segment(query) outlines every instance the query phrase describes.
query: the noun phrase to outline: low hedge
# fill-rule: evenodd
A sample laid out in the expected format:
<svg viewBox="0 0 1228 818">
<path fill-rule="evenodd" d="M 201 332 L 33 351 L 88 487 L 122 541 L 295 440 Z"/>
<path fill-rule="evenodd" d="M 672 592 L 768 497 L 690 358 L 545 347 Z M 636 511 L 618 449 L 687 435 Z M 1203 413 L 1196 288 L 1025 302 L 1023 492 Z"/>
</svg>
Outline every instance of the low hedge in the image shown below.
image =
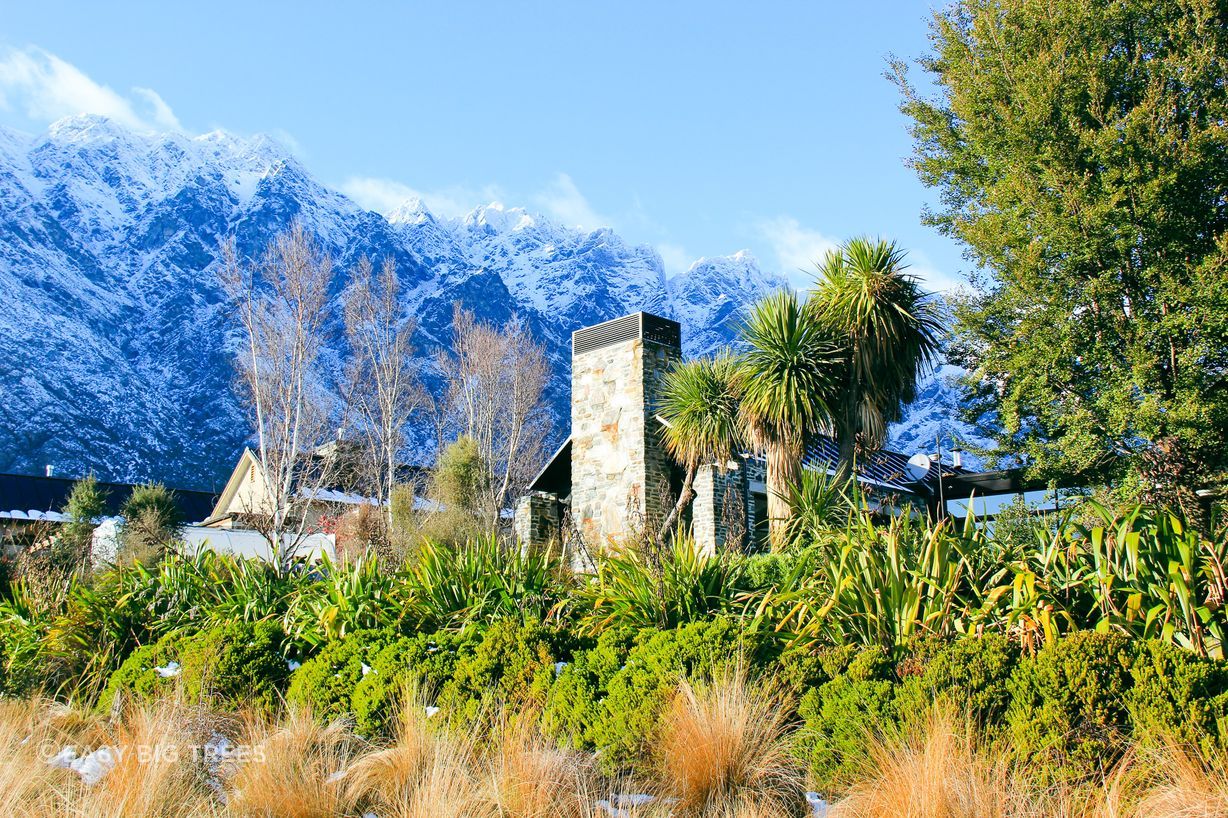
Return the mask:
<svg viewBox="0 0 1228 818">
<path fill-rule="evenodd" d="M 412 684 L 416 684 L 418 693 L 425 703 L 432 703 L 446 682 L 454 676 L 458 662 L 473 652 L 478 637 L 472 630 L 459 634 L 448 632 L 401 637 L 381 648 L 370 665 L 372 671 L 358 681 L 353 691 L 351 702 L 356 730 L 363 736 L 372 737 L 390 734 L 402 693 Z"/>
<path fill-rule="evenodd" d="M 543 728 L 564 745 L 596 751 L 607 772 L 634 772 L 654 739 L 661 713 L 682 677 L 709 677 L 737 667 L 780 684 L 797 698 L 796 752 L 808 764 L 815 787 L 836 791 L 857 771 L 875 737 L 897 733 L 938 699 L 979 720 L 990 740 L 1001 740 L 1045 777 L 1077 780 L 1112 765 L 1129 742 L 1156 744 L 1174 739 L 1208 752 L 1228 744 L 1228 662 L 1200 658 L 1175 646 L 1108 633 L 1078 632 L 1027 656 L 1001 634 L 948 641 L 921 641 L 901 651 L 843 646 L 814 651 L 798 645 L 781 650 L 771 636 L 746 632 L 737 618 L 719 617 L 667 631 L 612 629 L 581 645 L 557 628 L 506 620 L 479 630 L 411 636 L 385 630 L 358 632 L 330 644 L 291 675 L 281 653 L 282 634 L 275 625 L 240 623 L 137 648 L 111 676 L 99 706 L 107 710 L 118 695 L 145 700 L 174 691 L 189 701 L 273 711 L 289 678 L 288 703 L 309 707 L 320 720 L 352 715 L 361 734 L 373 738 L 389 733 L 400 692 L 413 680 L 425 702 L 440 707 L 441 717 L 467 729 L 499 714 L 541 713 Z M 180 676 L 162 679 L 154 668 L 179 661 Z"/>
<path fill-rule="evenodd" d="M 708 677 L 740 665 L 750 669 L 770 656 L 768 645 L 758 637 L 745 634 L 738 620 L 728 617 L 718 617 L 666 631 L 644 631 L 636 637 L 634 645 L 627 651 L 624 664 L 609 677 L 604 689 L 598 688 L 593 706 L 594 717 L 585 734 L 588 744 L 598 749 L 602 766 L 611 772 L 633 767 L 646 756 L 645 750 L 657 730 L 660 713 L 684 676 Z M 617 645 L 610 647 L 617 655 Z"/>
<path fill-rule="evenodd" d="M 290 672 L 282 652 L 284 635 L 277 624 L 270 622 L 249 623 L 238 622 L 193 633 L 167 635 L 154 644 L 136 648 L 111 676 L 98 702 L 98 710 L 111 710 L 118 695 L 126 699 L 149 700 L 172 693 L 188 703 L 247 709 L 270 715 L 279 705 Z M 156 669 L 169 667 L 172 662 L 179 666 L 177 675 L 163 676 Z"/>
<path fill-rule="evenodd" d="M 373 669 L 373 665 L 382 651 L 401 637 L 395 630 L 364 630 L 354 632 L 327 644 L 315 656 L 304 662 L 292 675 L 286 699 L 291 706 L 307 709 L 317 718 L 324 721 L 351 715 L 353 711 L 352 700 L 358 685 Z"/>
<path fill-rule="evenodd" d="M 1080 779 L 1112 766 L 1128 742 L 1157 743 L 1175 739 L 1208 751 L 1228 738 L 1228 663 L 1202 658 L 1174 646 L 1152 641 L 1140 642 L 1112 633 L 1079 632 L 1058 640 L 1029 657 L 1000 635 L 918 644 L 895 655 L 881 648 L 834 648 L 817 654 L 829 679 L 809 689 L 800 700 L 797 751 L 808 765 L 816 786 L 830 790 L 842 787 L 856 772 L 876 737 L 898 733 L 937 699 L 978 720 L 990 740 L 1001 740 L 1042 775 L 1054 779 Z"/>
<path fill-rule="evenodd" d="M 555 663 L 570 657 L 569 636 L 559 631 L 534 623 L 522 624 L 517 620 L 502 620 L 488 627 L 473 651 L 459 660 L 451 677 L 442 686 L 436 702 L 446 719 L 458 725 L 467 726 L 496 715 L 495 707 L 503 706 L 505 715 L 538 710 L 543 707 L 555 676 Z"/>
<path fill-rule="evenodd" d="M 111 675 L 97 703 L 97 709 L 101 712 L 109 712 L 116 703 L 117 696 L 122 702 L 133 701 L 150 701 L 174 691 L 175 679 L 160 676 L 155 669 L 159 667 L 167 667 L 170 661 L 178 661 L 180 636 L 172 635 L 164 637 L 154 644 L 141 646 L 134 649 Z"/>
<path fill-rule="evenodd" d="M 179 688 L 188 701 L 246 709 L 269 715 L 280 705 L 290 674 L 287 661 L 283 654 L 285 635 L 277 623 L 264 621 L 255 623 L 237 622 L 206 630 L 184 640 L 180 645 L 178 661 L 181 665 Z"/>
</svg>

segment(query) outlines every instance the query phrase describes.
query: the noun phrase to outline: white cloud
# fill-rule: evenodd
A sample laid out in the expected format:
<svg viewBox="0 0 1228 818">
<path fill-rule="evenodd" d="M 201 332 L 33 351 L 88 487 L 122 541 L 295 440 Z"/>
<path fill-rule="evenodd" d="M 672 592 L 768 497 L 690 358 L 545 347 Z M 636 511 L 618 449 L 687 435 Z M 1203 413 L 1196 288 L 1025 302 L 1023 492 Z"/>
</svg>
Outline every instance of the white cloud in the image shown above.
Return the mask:
<svg viewBox="0 0 1228 818">
<path fill-rule="evenodd" d="M 681 245 L 665 242 L 659 242 L 653 246 L 661 256 L 667 275 L 672 276 L 684 272 L 690 268 L 697 258 L 688 252 Z"/>
<path fill-rule="evenodd" d="M 971 290 L 971 285 L 964 277 L 938 269 L 922 251 L 910 251 L 907 260 L 909 264 L 908 272 L 920 279 L 924 286 L 931 291 L 944 294 L 962 288 Z"/>
<path fill-rule="evenodd" d="M 813 282 L 813 273 L 817 264 L 821 263 L 827 251 L 835 248 L 840 244 L 837 240 L 817 231 L 802 227 L 796 219 L 789 217 L 779 217 L 774 219 L 760 222 L 757 228 L 760 235 L 766 240 L 774 255 L 781 271 L 795 287 L 808 288 Z"/>
<path fill-rule="evenodd" d="M 613 227 L 613 220 L 597 213 L 567 173 L 559 173 L 545 189 L 532 197 L 534 204 L 542 210 L 544 214 L 566 226 L 592 230 L 601 227 Z"/>
<path fill-rule="evenodd" d="M 435 191 L 423 191 L 394 180 L 375 177 L 350 177 L 339 185 L 342 192 L 361 206 L 386 215 L 405 203 L 418 199 L 434 214 L 447 218 L 455 218 L 465 215 L 481 204 L 497 201 L 503 198 L 501 189 L 491 184 L 478 189 L 473 189 L 457 186 Z"/>
<path fill-rule="evenodd" d="M 767 241 L 783 273 L 795 287 L 807 289 L 813 285 L 816 265 L 821 263 L 828 251 L 836 248 L 841 242 L 818 231 L 803 227 L 795 218 L 780 217 L 758 223 L 758 232 Z M 909 250 L 906 260 L 908 273 L 918 278 L 928 290 L 942 293 L 962 287 L 969 287 L 968 281 L 961 276 L 941 270 L 921 251 Z"/>
<path fill-rule="evenodd" d="M 171 107 L 152 89 L 137 87 L 126 96 L 96 82 L 76 67 L 54 55 L 36 47 L 29 47 L 23 50 L 9 49 L 0 53 L 0 107 L 9 110 L 16 109 L 30 119 L 45 124 L 64 117 L 83 113 L 104 115 L 130 128 L 147 131 L 182 130 L 181 126 Z"/>
</svg>

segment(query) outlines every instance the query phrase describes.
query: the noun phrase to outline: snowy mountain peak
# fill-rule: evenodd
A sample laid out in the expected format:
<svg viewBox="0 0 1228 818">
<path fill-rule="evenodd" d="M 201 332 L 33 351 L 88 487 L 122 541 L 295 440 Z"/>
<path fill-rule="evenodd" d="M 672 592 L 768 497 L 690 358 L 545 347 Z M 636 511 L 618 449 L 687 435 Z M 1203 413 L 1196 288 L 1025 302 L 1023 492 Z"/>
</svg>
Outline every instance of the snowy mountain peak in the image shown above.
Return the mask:
<svg viewBox="0 0 1228 818">
<path fill-rule="evenodd" d="M 522 208 L 509 208 L 500 202 L 494 202 L 478 207 L 461 219 L 462 226 L 472 229 L 484 229 L 493 233 L 505 233 L 533 228 L 537 223 L 535 217 Z"/>
<path fill-rule="evenodd" d="M 343 275 L 360 256 L 395 260 L 408 312 L 417 318 L 416 345 L 424 363 L 449 342 L 452 311 L 457 302 L 495 324 L 518 315 L 546 348 L 555 374 L 549 393 L 560 433 L 567 424 L 571 331 L 642 309 L 681 320 L 687 352 L 700 354 L 731 343 L 748 306 L 786 281 L 762 270 L 748 252 L 702 259 L 668 282 L 658 252 L 630 244 L 610 229 L 587 231 L 564 227 L 522 209 L 491 202 L 458 219 L 439 219 L 420 201 L 408 201 L 386 218 L 358 207 L 338 192 L 322 185 L 276 140 L 217 131 L 199 136 L 135 133 L 101 116 L 63 119 L 35 138 L 0 128 L 0 289 L 7 297 L 0 319 L 0 471 L 37 473 L 49 462 L 62 474 L 97 473 L 100 478 L 123 480 L 157 479 L 182 487 L 219 488 L 246 440 L 248 423 L 234 395 L 232 359 L 235 328 L 213 272 L 221 239 L 233 235 L 241 252 L 256 253 L 297 219 L 336 257 Z M 339 358 L 343 332 L 333 319 L 328 360 Z M 433 438 L 431 430 L 421 430 L 420 445 Z"/>
<path fill-rule="evenodd" d="M 389 212 L 386 217 L 387 221 L 391 224 L 419 224 L 429 221 L 434 221 L 434 216 L 421 199 L 415 196 L 408 199 Z"/>
</svg>

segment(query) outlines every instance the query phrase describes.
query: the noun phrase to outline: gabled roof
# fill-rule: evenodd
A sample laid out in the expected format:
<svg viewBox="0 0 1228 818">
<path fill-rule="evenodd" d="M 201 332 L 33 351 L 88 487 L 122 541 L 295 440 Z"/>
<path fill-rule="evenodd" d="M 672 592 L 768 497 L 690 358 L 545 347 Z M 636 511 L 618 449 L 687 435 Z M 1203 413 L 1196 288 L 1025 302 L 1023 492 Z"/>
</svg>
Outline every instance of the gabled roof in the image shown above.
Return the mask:
<svg viewBox="0 0 1228 818">
<path fill-rule="evenodd" d="M 235 467 L 222 492 L 218 497 L 207 518 L 209 520 L 227 517 L 227 511 L 250 469 L 257 468 L 264 472 L 259 460 L 249 448 L 245 447 Z"/>
<path fill-rule="evenodd" d="M 571 490 L 571 439 L 569 436 L 558 449 L 534 479 L 528 485 L 528 491 L 540 491 L 553 493 L 561 497 L 567 496 Z"/>
</svg>

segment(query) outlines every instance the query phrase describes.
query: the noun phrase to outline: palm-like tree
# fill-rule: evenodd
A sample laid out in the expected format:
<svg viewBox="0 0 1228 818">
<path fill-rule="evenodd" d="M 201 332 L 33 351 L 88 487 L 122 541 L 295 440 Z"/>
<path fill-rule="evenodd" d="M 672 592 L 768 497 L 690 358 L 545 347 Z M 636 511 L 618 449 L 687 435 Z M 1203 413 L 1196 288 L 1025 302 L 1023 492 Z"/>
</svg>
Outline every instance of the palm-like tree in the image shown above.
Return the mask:
<svg viewBox="0 0 1228 818">
<path fill-rule="evenodd" d="M 731 458 L 740 440 L 735 360 L 726 353 L 710 358 L 703 358 L 676 364 L 664 378 L 659 406 L 659 414 L 663 422 L 663 442 L 668 453 L 685 468 L 684 482 L 678 500 L 665 519 L 657 537 L 658 543 L 663 543 L 685 509 L 695 496 L 693 485 L 698 468 L 706 463 L 722 464 Z"/>
<path fill-rule="evenodd" d="M 842 358 L 840 349 L 825 326 L 817 321 L 813 309 L 790 290 L 768 296 L 754 307 L 741 333 L 747 348 L 738 365 L 738 383 L 741 394 L 741 413 L 752 444 L 767 455 L 768 514 L 773 548 L 784 545 L 784 532 L 790 515 L 789 490 L 800 474 L 805 446 L 810 437 L 831 427 L 831 405 Z"/>
<path fill-rule="evenodd" d="M 849 475 L 859 451 L 876 449 L 885 442 L 888 424 L 900 419 L 903 406 L 916 397 L 917 380 L 936 357 L 943 326 L 932 294 L 923 289 L 915 277 L 905 273 L 905 252 L 892 241 L 855 238 L 828 254 L 819 269 L 818 282 L 808 303 L 819 323 L 845 347 L 840 382 L 831 403 L 833 425 L 840 448 L 840 470 Z"/>
</svg>

